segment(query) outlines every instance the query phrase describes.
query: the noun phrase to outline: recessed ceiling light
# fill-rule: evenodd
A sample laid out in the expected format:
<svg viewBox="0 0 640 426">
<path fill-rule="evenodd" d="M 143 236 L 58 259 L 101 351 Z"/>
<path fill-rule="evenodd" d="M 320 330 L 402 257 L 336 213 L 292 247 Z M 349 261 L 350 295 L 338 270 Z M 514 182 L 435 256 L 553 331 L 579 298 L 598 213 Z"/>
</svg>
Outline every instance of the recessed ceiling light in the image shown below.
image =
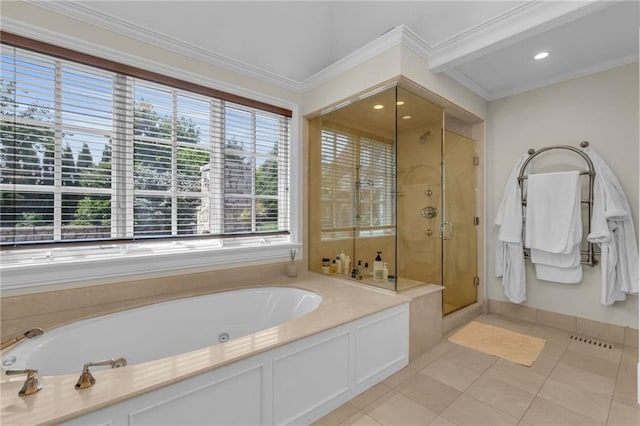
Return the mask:
<svg viewBox="0 0 640 426">
<path fill-rule="evenodd" d="M 377 104 L 376 106 L 375 104 L 373 108 L 377 110 L 379 110 L 384 108 L 384 106 L 380 104 Z"/>
<path fill-rule="evenodd" d="M 405 104 L 405 102 L 403 101 L 397 101 L 396 104 L 397 106 L 401 106 Z"/>
<path fill-rule="evenodd" d="M 403 121 L 404 120 L 407 120 L 412 118 L 412 116 L 408 115 L 404 115 L 406 116 L 402 116 Z"/>
<path fill-rule="evenodd" d="M 549 56 L 549 52 L 543 51 L 541 52 L 540 52 L 534 56 L 534 59 L 539 60 L 543 59 Z"/>
</svg>

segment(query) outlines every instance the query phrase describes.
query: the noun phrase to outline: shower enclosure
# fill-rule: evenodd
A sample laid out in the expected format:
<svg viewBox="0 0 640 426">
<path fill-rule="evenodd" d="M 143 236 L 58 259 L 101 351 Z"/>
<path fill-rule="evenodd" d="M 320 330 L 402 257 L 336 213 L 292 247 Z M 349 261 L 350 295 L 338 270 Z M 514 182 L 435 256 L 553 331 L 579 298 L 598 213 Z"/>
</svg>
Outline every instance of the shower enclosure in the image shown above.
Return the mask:
<svg viewBox="0 0 640 426">
<path fill-rule="evenodd" d="M 443 285 L 443 311 L 445 315 L 477 301 L 476 170 L 477 158 L 476 143 L 470 136 L 469 126 L 449 114 L 446 108 L 419 94 L 402 87 L 394 86 L 312 119 L 309 124 L 309 270 L 321 272 L 325 261 L 324 273 L 333 273 L 391 290 L 400 291 L 426 284 Z M 378 251 L 389 275 L 381 279 L 373 274 L 375 261 Z M 456 130 L 447 128 L 447 120 Z"/>
</svg>

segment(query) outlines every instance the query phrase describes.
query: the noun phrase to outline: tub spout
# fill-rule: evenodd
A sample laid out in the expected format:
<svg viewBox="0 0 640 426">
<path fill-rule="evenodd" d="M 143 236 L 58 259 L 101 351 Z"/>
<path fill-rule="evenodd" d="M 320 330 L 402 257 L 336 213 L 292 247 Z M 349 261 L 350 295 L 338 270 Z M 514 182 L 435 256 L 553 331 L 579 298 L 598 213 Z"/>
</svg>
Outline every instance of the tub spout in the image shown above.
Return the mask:
<svg viewBox="0 0 640 426">
<path fill-rule="evenodd" d="M 126 366 L 127 362 L 125 358 L 119 358 L 115 359 L 110 359 L 106 360 L 89 362 L 84 364 L 82 372 L 75 386 L 76 389 L 83 389 L 88 388 L 94 385 L 96 381 L 95 379 L 89 370 L 89 367 L 96 366 L 111 366 L 111 368 L 117 368 Z"/>
<path fill-rule="evenodd" d="M 0 342 L 0 350 L 4 350 L 4 349 L 13 345 L 26 338 L 29 339 L 43 334 L 44 332 L 42 328 L 33 328 L 23 332 L 19 334 L 8 338 Z"/>
</svg>

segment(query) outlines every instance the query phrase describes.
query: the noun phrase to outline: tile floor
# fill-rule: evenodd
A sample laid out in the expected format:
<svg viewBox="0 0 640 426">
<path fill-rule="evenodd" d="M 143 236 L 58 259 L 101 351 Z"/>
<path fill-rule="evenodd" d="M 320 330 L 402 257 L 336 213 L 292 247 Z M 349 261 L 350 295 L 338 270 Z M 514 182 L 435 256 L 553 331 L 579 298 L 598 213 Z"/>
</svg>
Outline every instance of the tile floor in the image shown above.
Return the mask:
<svg viewBox="0 0 640 426">
<path fill-rule="evenodd" d="M 636 404 L 638 348 L 617 346 L 612 349 L 606 349 L 570 339 L 570 333 L 559 330 L 491 314 L 479 316 L 477 320 L 546 339 L 545 348 L 532 367 L 525 367 L 451 343 L 445 339 L 430 351 L 414 360 L 406 367 L 317 421 L 314 425 L 468 425 L 487 426 L 510 425 L 552 425 L 556 426 L 573 425 L 640 425 L 640 406 Z"/>
</svg>

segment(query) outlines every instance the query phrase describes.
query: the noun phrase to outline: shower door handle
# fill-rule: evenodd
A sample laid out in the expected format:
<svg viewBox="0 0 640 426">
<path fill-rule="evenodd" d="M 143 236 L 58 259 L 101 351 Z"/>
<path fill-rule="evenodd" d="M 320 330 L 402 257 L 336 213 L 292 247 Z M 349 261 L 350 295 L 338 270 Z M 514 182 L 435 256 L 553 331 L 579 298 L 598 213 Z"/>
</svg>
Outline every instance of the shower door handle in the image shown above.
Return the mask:
<svg viewBox="0 0 640 426">
<path fill-rule="evenodd" d="M 453 226 L 452 222 L 445 221 L 440 224 L 440 234 L 442 239 L 445 240 L 451 240 L 453 237 Z M 448 232 L 446 232 L 447 230 L 448 228 Z"/>
</svg>

